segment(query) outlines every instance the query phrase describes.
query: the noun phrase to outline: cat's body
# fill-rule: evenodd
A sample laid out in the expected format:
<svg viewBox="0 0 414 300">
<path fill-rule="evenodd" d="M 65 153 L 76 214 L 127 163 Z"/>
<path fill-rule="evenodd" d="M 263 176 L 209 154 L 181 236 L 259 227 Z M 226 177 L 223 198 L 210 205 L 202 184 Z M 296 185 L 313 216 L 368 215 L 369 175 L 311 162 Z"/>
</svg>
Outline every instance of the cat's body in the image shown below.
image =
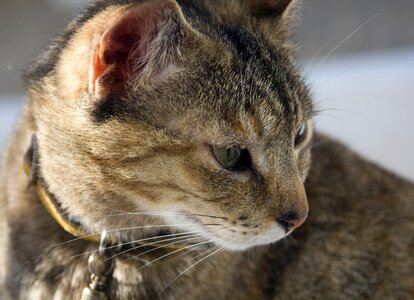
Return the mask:
<svg viewBox="0 0 414 300">
<path fill-rule="evenodd" d="M 240 9 L 236 2 L 212 1 L 203 8 L 202 1 L 179 1 L 180 7 L 171 1 L 118 1 L 103 1 L 91 9 L 67 31 L 62 40 L 29 74 L 29 98 L 15 134 L 6 152 L 0 183 L 0 222 L 2 246 L 0 258 L 1 296 L 7 299 L 77 299 L 89 281 L 88 252 L 97 249 L 97 244 L 82 240 L 59 244 L 73 238 L 56 223 L 40 202 L 33 188 L 27 188 L 28 179 L 21 166 L 33 133 L 38 137 L 39 172 L 47 188 L 65 210 L 78 218 L 88 233 L 134 226 L 189 224 L 161 228 L 175 234 L 193 230 L 202 232 L 205 240 L 211 239 L 223 248 L 182 252 L 173 259 L 166 258 L 143 267 L 145 263 L 174 251 L 169 249 L 161 249 L 142 255 L 143 260 L 130 258 L 143 252 L 140 248 L 117 257 L 110 296 L 114 299 L 293 299 L 409 299 L 414 296 L 414 185 L 364 160 L 345 147 L 323 136 L 316 136 L 312 148 L 312 164 L 308 175 L 310 138 L 295 139 L 295 125 L 312 117 L 307 92 L 290 61 L 290 47 L 285 45 L 285 17 L 288 1 L 264 1 L 263 6 L 252 0 L 251 13 Z M 130 12 L 138 24 L 145 23 L 151 29 L 144 19 L 152 15 L 152 5 L 165 13 L 160 17 L 164 22 L 152 34 L 174 38 L 156 40 L 170 50 L 155 57 L 140 57 L 140 63 L 131 69 L 139 75 L 128 88 L 123 85 L 125 74 L 116 68 L 131 70 L 120 53 L 125 45 L 115 38 L 131 24 Z M 212 163 L 203 144 L 232 146 L 236 142 L 250 151 L 247 169 L 221 171 L 219 164 Z M 259 246 L 283 238 L 270 219 L 275 218 L 282 225 L 281 217 L 288 208 L 302 224 L 307 206 L 299 178 L 304 179 L 310 209 L 307 222 L 286 238 L 269 246 Z M 113 233 L 121 242 L 155 236 L 160 232 L 157 228 Z M 176 216 L 115 215 L 121 212 L 169 212 Z M 96 61 L 90 42 L 99 50 L 110 45 L 101 62 Z M 127 56 L 141 55 L 150 48 L 147 44 Z M 209 230 L 210 223 L 219 223 L 221 228 Z M 138 2 L 137 9 L 122 5 Z M 299 146 L 290 149 L 292 137 Z M 193 268 L 189 267 L 203 257 L 207 257 Z M 184 72 L 191 65 L 192 73 Z M 110 80 L 115 71 L 117 80 Z M 138 43 L 145 34 L 140 32 Z M 261 34 L 250 34 L 254 29 Z M 188 219 L 179 217 L 188 213 Z"/>
</svg>

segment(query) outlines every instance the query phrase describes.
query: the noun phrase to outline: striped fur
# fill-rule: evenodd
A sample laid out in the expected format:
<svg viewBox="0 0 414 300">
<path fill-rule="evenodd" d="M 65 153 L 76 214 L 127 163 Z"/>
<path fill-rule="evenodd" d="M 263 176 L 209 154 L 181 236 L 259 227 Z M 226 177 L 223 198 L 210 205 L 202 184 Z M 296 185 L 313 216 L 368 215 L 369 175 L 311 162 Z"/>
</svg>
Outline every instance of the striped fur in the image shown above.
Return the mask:
<svg viewBox="0 0 414 300">
<path fill-rule="evenodd" d="M 89 279 L 86 264 L 88 253 L 97 246 L 82 240 L 60 244 L 71 239 L 47 214 L 32 189 L 27 189 L 27 180 L 19 165 L 34 132 L 38 138 L 40 175 L 62 207 L 89 232 L 109 230 L 114 240 L 129 241 L 170 233 L 198 232 L 202 240 L 225 248 L 189 270 L 189 266 L 202 256 L 198 250 L 143 267 L 145 263 L 168 254 L 168 250 L 160 249 L 144 256 L 144 260 L 130 259 L 135 253 L 118 257 L 111 294 L 113 299 L 352 299 L 366 298 L 407 299 L 414 294 L 413 231 L 413 185 L 362 159 L 343 146 L 323 136 L 318 136 L 312 145 L 312 118 L 314 111 L 310 94 L 293 62 L 293 50 L 288 40 L 290 22 L 295 16 L 295 4 L 282 0 L 244 1 L 210 0 L 101 0 L 93 3 L 82 13 L 26 73 L 27 101 L 18 126 L 5 156 L 0 183 L 1 236 L 6 245 L 2 248 L 0 273 L 5 299 L 77 299 Z M 90 88 L 96 45 L 101 46 L 105 33 L 123 22 L 128 12 L 143 7 L 156 8 L 157 28 L 149 38 L 143 75 L 126 68 L 122 93 L 112 88 L 113 78 L 97 80 L 105 94 Z M 249 151 L 253 163 L 245 172 L 233 172 L 223 169 L 211 152 L 210 145 L 241 146 Z M 287 211 L 307 209 L 305 184 L 310 208 L 309 220 L 287 238 L 275 243 L 286 236 L 277 219 Z M 309 125 L 308 136 L 300 147 L 294 146 L 295 135 L 303 121 Z M 145 228 L 115 231 L 132 226 Z"/>
</svg>

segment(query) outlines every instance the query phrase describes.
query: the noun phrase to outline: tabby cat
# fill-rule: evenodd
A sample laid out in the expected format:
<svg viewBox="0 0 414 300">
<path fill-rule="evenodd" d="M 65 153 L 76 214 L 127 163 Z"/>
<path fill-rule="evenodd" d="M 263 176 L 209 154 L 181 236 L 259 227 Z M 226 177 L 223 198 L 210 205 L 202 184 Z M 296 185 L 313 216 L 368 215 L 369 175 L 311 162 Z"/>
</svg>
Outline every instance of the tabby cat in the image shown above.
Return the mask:
<svg viewBox="0 0 414 300">
<path fill-rule="evenodd" d="M 293 48 L 288 41 L 289 30 L 297 5 L 291 0 L 102 0 L 91 4 L 26 73 L 27 102 L 3 160 L 0 185 L 0 226 L 1 230 L 0 283 L 2 299 L 80 299 L 95 291 L 90 284 L 101 278 L 101 299 L 414 299 L 414 185 L 367 161 L 337 142 L 313 132 L 312 119 L 314 110 L 310 94 L 293 62 Z M 49 212 L 41 202 L 53 201 L 57 213 Z M 94 258 L 107 268 L 95 271 Z M 26 173 L 21 168 L 26 156 Z M 103 242 L 97 252 L 99 239 Z"/>
</svg>

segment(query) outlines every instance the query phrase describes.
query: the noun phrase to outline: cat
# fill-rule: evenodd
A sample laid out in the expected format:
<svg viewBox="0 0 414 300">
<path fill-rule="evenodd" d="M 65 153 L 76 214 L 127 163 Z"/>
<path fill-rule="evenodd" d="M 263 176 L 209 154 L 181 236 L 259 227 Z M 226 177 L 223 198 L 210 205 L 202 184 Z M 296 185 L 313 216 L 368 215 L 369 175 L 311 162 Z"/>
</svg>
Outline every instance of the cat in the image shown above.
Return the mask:
<svg viewBox="0 0 414 300">
<path fill-rule="evenodd" d="M 293 61 L 294 49 L 288 39 L 298 3 L 290 0 L 234 1 L 220 0 L 105 0 L 92 3 L 25 74 L 27 101 L 3 159 L 0 186 L 0 229 L 1 235 L 0 282 L 2 299 L 79 299 L 90 296 L 97 279 L 102 280 L 100 299 L 412 299 L 414 295 L 414 184 L 366 160 L 332 139 L 314 132 L 312 118 L 315 112 L 311 95 Z M 104 243 L 97 252 L 99 240 Z M 26 156 L 25 171 L 21 168 Z"/>
</svg>

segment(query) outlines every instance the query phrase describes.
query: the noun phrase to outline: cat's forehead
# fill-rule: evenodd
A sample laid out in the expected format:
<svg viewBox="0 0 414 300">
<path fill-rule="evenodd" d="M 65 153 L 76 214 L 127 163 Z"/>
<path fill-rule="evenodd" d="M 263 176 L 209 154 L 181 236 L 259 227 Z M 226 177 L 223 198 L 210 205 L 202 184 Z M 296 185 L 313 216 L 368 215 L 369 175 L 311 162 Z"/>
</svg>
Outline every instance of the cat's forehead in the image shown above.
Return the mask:
<svg viewBox="0 0 414 300">
<path fill-rule="evenodd" d="M 255 141 L 259 138 L 266 139 L 280 137 L 281 132 L 289 132 L 294 131 L 297 124 L 312 117 L 312 104 L 305 85 L 302 85 L 296 75 L 288 73 L 283 76 L 272 76 L 272 67 L 267 70 L 260 69 L 258 65 L 251 63 L 240 69 L 224 69 L 220 66 L 205 68 L 200 72 L 199 77 L 180 79 L 171 83 L 169 91 L 165 93 L 164 103 L 157 102 L 152 109 L 147 109 L 148 115 L 143 118 L 147 120 L 152 119 L 156 127 L 166 125 L 170 129 L 175 129 L 181 136 L 193 135 L 224 144 L 228 142 L 242 144 L 247 140 Z M 158 110 L 162 107 L 162 111 Z"/>
<path fill-rule="evenodd" d="M 224 120 L 233 127 L 239 127 L 240 122 L 249 119 L 256 129 L 265 131 L 282 123 L 293 123 L 301 119 L 309 119 L 312 115 L 312 103 L 308 90 L 292 60 L 292 49 L 285 38 L 275 39 L 273 35 L 279 30 L 275 23 L 265 26 L 246 11 L 241 1 L 194 1 L 180 0 L 183 11 L 193 26 L 206 37 L 206 42 L 212 44 L 201 57 L 210 57 L 201 64 L 200 76 L 195 80 L 206 84 L 196 84 L 202 87 L 199 94 L 192 99 L 198 108 L 202 107 L 203 119 L 217 121 Z M 196 61 L 203 61 L 197 56 Z M 190 94 L 195 95 L 193 89 Z"/>
<path fill-rule="evenodd" d="M 310 94 L 306 85 L 292 62 L 288 51 L 282 47 L 269 47 L 252 34 L 234 26 L 227 33 L 233 35 L 234 41 L 229 41 L 226 37 L 222 43 L 223 48 L 221 53 L 228 51 L 234 60 L 229 61 L 211 65 L 209 60 L 202 68 L 200 77 L 195 80 L 204 83 L 196 85 L 201 87 L 198 92 L 190 89 L 190 96 L 196 107 L 202 111 L 202 119 L 213 122 L 225 122 L 231 129 L 245 127 L 239 131 L 244 131 L 247 127 L 254 128 L 256 132 L 260 134 L 282 126 L 293 125 L 312 117 L 313 111 L 313 104 Z M 244 35 L 241 39 L 239 35 Z"/>
</svg>

